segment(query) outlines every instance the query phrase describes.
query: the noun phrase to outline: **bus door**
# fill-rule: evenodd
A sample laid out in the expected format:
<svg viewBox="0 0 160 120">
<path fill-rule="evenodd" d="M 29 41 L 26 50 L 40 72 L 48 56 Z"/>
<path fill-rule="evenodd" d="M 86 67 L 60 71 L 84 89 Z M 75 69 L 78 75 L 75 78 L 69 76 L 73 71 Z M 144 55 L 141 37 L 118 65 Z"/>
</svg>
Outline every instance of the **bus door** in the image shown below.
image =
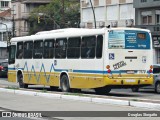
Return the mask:
<svg viewBox="0 0 160 120">
<path fill-rule="evenodd" d="M 12 43 L 13 44 L 9 46 L 9 55 L 8 64 L 9 62 L 8 67 L 8 81 L 13 82 L 14 78 L 16 79 L 16 75 L 14 74 L 15 70 L 15 63 L 16 49 L 16 45 L 15 45 Z"/>
</svg>

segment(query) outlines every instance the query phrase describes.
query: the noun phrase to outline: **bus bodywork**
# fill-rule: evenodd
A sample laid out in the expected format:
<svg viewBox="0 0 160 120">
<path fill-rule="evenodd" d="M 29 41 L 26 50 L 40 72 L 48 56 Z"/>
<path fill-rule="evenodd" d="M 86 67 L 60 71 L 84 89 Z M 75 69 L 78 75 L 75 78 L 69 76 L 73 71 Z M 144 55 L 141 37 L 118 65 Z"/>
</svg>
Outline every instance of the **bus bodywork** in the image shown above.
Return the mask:
<svg viewBox="0 0 160 120">
<path fill-rule="evenodd" d="M 110 29 L 69 29 L 55 30 L 47 32 L 40 32 L 35 35 L 30 36 L 13 38 L 11 41 L 9 60 L 8 80 L 11 82 L 18 82 L 22 84 L 26 87 L 29 85 L 38 84 L 42 85 L 60 87 L 64 91 L 69 91 L 70 88 L 78 89 L 87 88 L 95 88 L 98 92 L 107 91 L 108 89 L 102 89 L 107 88 L 111 89 L 117 87 L 126 88 L 132 88 L 144 86 L 151 85 L 153 81 L 152 70 L 152 64 L 153 60 L 152 51 L 152 42 L 150 33 L 148 30 L 125 28 L 114 29 Z M 43 54 L 41 59 L 32 57 L 28 59 L 23 59 L 25 58 L 18 59 L 16 55 L 17 53 L 17 44 L 22 41 L 24 45 L 28 41 L 33 41 L 34 44 L 37 40 L 41 40 L 45 47 L 45 40 L 55 40 L 54 45 L 55 49 L 53 51 L 55 55 L 51 58 L 44 58 L 45 52 L 43 47 Z M 81 38 L 79 45 L 83 43 L 83 37 L 90 37 L 95 38 L 95 56 L 92 58 L 82 58 L 82 52 L 83 50 L 82 45 L 79 46 L 80 56 L 76 58 L 68 58 L 68 50 L 69 42 L 68 44 L 70 38 L 77 38 L 77 37 Z M 62 39 L 67 42 L 60 49 L 64 50 L 67 55 L 63 58 L 56 57 L 56 51 L 59 51 L 56 47 L 56 43 L 62 44 L 62 42 L 58 39 Z M 102 40 L 102 53 L 101 57 L 97 57 L 98 45 L 98 40 Z M 137 34 L 143 33 L 147 36 L 141 36 L 144 40 L 138 41 Z M 32 54 L 36 54 L 35 53 L 34 45 L 32 53 Z M 37 52 L 36 55 L 41 53 Z M 74 52 L 74 48 L 72 51 Z M 25 52 L 22 54 L 26 54 Z"/>
</svg>

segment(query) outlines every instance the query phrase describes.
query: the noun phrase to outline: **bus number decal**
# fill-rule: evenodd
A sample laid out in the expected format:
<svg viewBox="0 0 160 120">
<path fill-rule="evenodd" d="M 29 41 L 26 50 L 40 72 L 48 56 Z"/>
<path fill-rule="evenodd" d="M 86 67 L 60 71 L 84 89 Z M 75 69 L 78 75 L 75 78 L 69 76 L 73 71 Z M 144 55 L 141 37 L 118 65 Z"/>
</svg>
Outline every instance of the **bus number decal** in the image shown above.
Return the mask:
<svg viewBox="0 0 160 120">
<path fill-rule="evenodd" d="M 127 65 L 126 62 L 122 61 L 120 62 L 119 62 L 113 65 L 114 70 L 118 69 Z"/>
</svg>

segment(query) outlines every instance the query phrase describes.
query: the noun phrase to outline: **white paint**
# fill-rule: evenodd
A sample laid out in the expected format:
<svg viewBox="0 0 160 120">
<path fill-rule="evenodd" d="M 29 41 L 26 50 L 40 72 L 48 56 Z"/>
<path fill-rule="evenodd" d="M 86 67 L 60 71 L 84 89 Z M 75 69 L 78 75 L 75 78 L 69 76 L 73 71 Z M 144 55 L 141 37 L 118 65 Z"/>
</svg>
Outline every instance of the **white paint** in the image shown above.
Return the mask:
<svg viewBox="0 0 160 120">
<path fill-rule="evenodd" d="M 121 100 L 113 99 L 99 98 L 92 98 L 92 102 L 98 103 L 109 104 L 119 105 L 123 105 L 128 106 L 129 104 L 128 100 Z"/>
</svg>

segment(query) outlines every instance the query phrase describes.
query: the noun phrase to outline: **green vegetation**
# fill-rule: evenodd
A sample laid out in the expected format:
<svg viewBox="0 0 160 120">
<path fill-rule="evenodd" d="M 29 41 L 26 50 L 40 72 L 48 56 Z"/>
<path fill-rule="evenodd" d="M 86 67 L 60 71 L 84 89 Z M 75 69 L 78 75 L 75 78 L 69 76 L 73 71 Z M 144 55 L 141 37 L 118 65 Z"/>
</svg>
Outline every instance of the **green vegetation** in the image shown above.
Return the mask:
<svg viewBox="0 0 160 120">
<path fill-rule="evenodd" d="M 64 2 L 63 4 L 63 0 L 52 0 L 52 2 L 46 5 L 39 6 L 39 7 L 34 9 L 30 14 L 29 21 L 31 29 L 30 29 L 29 33 L 32 34 L 37 33 L 35 32 L 41 31 L 57 29 L 62 28 L 75 27 L 79 27 L 80 19 L 80 4 L 78 0 L 74 1 L 68 1 L 64 0 Z"/>
<path fill-rule="evenodd" d="M 13 86 L 9 86 L 5 88 L 9 89 L 18 90 L 20 88 L 18 87 Z"/>
<path fill-rule="evenodd" d="M 81 93 L 64 93 L 64 95 L 68 95 L 81 96 L 89 96 Z"/>
<path fill-rule="evenodd" d="M 137 99 L 131 99 L 131 101 L 140 101 Z"/>
</svg>

